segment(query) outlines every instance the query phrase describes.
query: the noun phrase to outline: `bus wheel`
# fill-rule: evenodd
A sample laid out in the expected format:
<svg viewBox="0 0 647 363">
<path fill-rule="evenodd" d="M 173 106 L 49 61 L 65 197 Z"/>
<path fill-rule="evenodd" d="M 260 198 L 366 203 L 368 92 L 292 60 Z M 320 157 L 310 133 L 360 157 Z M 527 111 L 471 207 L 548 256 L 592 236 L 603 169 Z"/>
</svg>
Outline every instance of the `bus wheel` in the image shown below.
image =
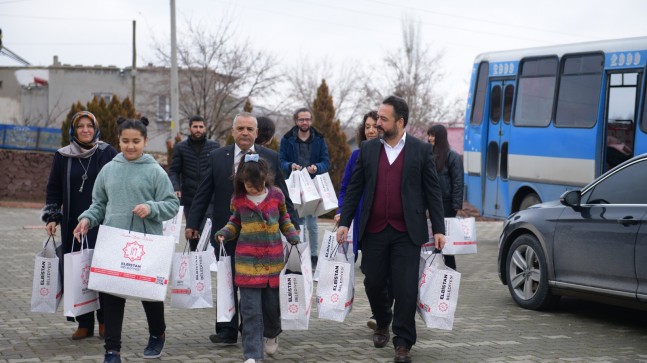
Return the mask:
<svg viewBox="0 0 647 363">
<path fill-rule="evenodd" d="M 528 193 L 523 199 L 519 207 L 519 211 L 527 209 L 531 206 L 537 204 L 541 203 L 541 201 L 539 197 L 536 193 Z"/>
</svg>

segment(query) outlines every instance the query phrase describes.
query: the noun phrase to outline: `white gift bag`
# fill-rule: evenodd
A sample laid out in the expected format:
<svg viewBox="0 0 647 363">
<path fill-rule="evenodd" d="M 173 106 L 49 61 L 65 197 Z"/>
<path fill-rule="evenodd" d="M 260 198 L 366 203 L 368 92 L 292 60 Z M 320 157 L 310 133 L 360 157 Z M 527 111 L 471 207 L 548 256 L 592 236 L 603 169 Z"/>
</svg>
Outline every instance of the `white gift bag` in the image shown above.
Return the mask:
<svg viewBox="0 0 647 363">
<path fill-rule="evenodd" d="M 434 329 L 452 330 L 458 298 L 461 274 L 446 266 L 442 260 L 442 256 L 438 254 L 434 254 L 422 260 L 420 264 L 424 266 L 420 275 L 419 284 L 419 290 L 417 306 L 417 311 L 425 323 L 426 327 Z"/>
<path fill-rule="evenodd" d="M 99 293 L 88 288 L 90 269 L 93 257 L 94 249 L 89 249 L 86 234 L 81 238 L 80 251 L 74 251 L 74 245 L 77 243 L 72 242 L 72 251 L 64 256 L 64 284 L 66 291 L 64 295 L 64 315 L 70 317 L 75 317 L 100 309 L 99 298 Z"/>
<path fill-rule="evenodd" d="M 58 307 L 63 294 L 63 279 L 61 275 L 60 265 L 60 258 L 63 258 L 62 253 L 62 244 L 57 246 L 54 239 L 54 236 L 50 236 L 44 243 L 41 251 L 36 254 L 32 287 L 31 304 L 31 311 L 42 313 L 56 313 Z"/>
<path fill-rule="evenodd" d="M 312 179 L 305 167 L 301 171 L 294 171 L 291 173 L 296 173 L 300 184 L 301 194 L 301 205 L 297 210 L 299 217 L 303 218 L 305 216 L 314 214 L 321 199 Z"/>
<path fill-rule="evenodd" d="M 299 181 L 298 174 L 294 172 L 292 172 L 289 177 L 285 180 L 288 190 L 289 197 L 293 204 L 295 209 L 298 209 L 301 205 L 301 190 Z"/>
<path fill-rule="evenodd" d="M 154 301 L 164 301 L 167 292 L 175 244 L 173 237 L 147 234 L 127 230 L 104 225 L 100 225 L 90 272 L 89 288 L 95 290 L 126 298 Z"/>
<path fill-rule="evenodd" d="M 218 271 L 217 276 L 217 322 L 230 322 L 235 314 L 235 303 L 233 281 L 231 262 L 231 256 L 228 256 L 224 247 L 224 243 L 220 243 L 220 249 L 217 267 Z"/>
<path fill-rule="evenodd" d="M 319 252 L 318 257 L 318 261 L 329 260 L 333 259 L 333 252 L 337 250 L 339 244 L 338 243 L 336 237 L 336 227 L 332 230 L 325 230 L 321 243 Z M 322 264 L 318 263 L 315 269 L 313 277 L 313 281 L 318 281 L 321 273 L 321 268 Z"/>
<path fill-rule="evenodd" d="M 354 299 L 354 255 L 351 248 L 347 245 L 339 245 L 337 249 L 333 252 L 333 260 L 324 260 L 319 262 L 322 266 L 317 287 L 317 300 L 318 318 L 343 322 L 346 316 L 350 313 Z"/>
<path fill-rule="evenodd" d="M 315 211 L 315 215 L 318 216 L 322 215 L 338 208 L 338 201 L 329 173 L 324 173 L 319 175 L 316 175 L 313 181 L 321 199 Z"/>
<path fill-rule="evenodd" d="M 204 308 L 209 308 L 213 307 L 213 302 L 211 276 L 209 266 L 211 262 L 211 258 L 208 251 L 198 252 L 185 252 L 183 253 L 175 253 L 173 259 L 173 266 L 171 280 L 171 307 L 191 309 Z"/>
<path fill-rule="evenodd" d="M 281 272 L 279 289 L 280 299 L 281 325 L 283 330 L 307 330 L 308 328 L 312 305 L 313 285 L 309 243 L 303 242 L 294 246 L 290 245 L 285 247 L 287 261 L 284 268 Z"/>
<path fill-rule="evenodd" d="M 467 218 L 444 218 L 446 243 L 442 251 L 443 255 L 471 254 L 477 253 L 477 243 L 475 223 L 475 217 L 471 217 Z M 430 221 L 427 219 L 429 238 L 429 242 L 423 245 L 423 249 L 427 248 L 430 252 L 434 250 L 434 242 L 432 229 Z"/>
<path fill-rule="evenodd" d="M 446 255 L 469 254 L 477 253 L 477 244 L 475 222 L 475 217 L 470 217 L 468 218 L 445 218 L 445 231 L 446 243 L 442 253 Z"/>
<path fill-rule="evenodd" d="M 163 236 L 172 236 L 176 244 L 179 244 L 182 223 L 183 211 L 184 206 L 180 206 L 177 214 L 173 218 L 163 222 Z"/>
</svg>

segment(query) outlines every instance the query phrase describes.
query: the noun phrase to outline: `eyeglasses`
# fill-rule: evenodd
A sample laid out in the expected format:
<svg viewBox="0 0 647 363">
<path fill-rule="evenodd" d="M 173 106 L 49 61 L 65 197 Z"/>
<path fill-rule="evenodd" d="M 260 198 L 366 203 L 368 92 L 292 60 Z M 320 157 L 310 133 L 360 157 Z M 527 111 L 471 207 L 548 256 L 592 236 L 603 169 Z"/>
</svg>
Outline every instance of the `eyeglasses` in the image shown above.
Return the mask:
<svg viewBox="0 0 647 363">
<path fill-rule="evenodd" d="M 296 120 L 299 122 L 308 122 L 312 121 L 312 118 L 300 118 Z"/>
</svg>

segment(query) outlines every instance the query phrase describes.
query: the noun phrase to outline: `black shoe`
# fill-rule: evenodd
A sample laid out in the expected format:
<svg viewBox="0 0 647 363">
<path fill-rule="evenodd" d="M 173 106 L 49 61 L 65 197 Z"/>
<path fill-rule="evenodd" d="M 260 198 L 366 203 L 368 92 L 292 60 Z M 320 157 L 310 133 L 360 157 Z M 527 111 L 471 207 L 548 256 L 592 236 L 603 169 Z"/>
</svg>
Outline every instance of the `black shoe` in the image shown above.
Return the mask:
<svg viewBox="0 0 647 363">
<path fill-rule="evenodd" d="M 236 344 L 237 342 L 237 338 L 233 338 L 226 335 L 214 334 L 209 336 L 209 338 L 212 343 L 221 344 Z"/>
</svg>

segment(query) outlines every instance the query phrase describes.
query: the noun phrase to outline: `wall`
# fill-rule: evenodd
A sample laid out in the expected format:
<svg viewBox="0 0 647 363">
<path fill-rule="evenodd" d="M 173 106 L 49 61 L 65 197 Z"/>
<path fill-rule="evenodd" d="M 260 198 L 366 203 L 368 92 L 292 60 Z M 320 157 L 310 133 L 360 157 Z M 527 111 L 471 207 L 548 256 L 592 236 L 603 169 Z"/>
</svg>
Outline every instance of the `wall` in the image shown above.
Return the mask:
<svg viewBox="0 0 647 363">
<path fill-rule="evenodd" d="M 54 153 L 50 152 L 20 151 L 14 150 L 0 149 L 0 185 L 0 201 L 15 201 L 40 202 L 44 204 L 45 198 L 45 190 L 50 171 Z"/>
</svg>

